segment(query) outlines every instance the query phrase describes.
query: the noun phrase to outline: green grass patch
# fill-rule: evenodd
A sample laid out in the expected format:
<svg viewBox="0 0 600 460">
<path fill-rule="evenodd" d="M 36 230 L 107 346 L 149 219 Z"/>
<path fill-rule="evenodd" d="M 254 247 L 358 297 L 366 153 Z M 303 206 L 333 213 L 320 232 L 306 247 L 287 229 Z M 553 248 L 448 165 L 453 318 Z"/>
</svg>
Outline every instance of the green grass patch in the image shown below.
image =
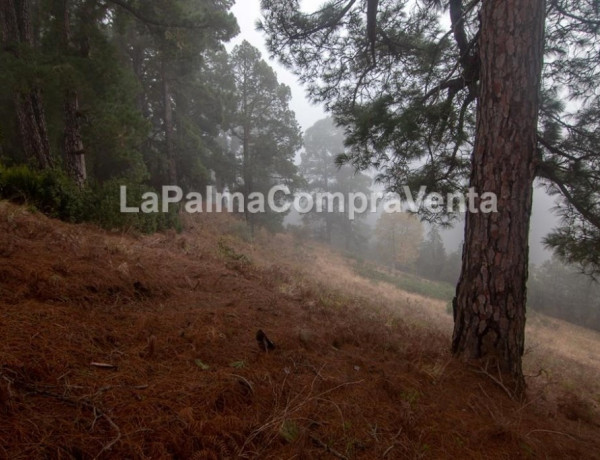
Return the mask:
<svg viewBox="0 0 600 460">
<path fill-rule="evenodd" d="M 358 275 L 376 282 L 385 282 L 405 291 L 422 295 L 428 297 L 446 301 L 450 301 L 455 296 L 455 287 L 448 283 L 430 281 L 409 273 L 404 272 L 396 274 L 386 273 L 371 265 L 363 263 L 356 263 L 354 269 Z"/>
</svg>

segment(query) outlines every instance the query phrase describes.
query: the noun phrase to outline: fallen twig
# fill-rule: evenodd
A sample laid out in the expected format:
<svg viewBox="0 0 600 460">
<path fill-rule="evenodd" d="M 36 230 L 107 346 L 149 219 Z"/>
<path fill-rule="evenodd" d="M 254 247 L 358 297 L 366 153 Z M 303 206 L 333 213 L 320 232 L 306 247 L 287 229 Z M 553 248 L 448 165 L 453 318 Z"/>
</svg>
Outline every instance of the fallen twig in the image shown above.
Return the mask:
<svg viewBox="0 0 600 460">
<path fill-rule="evenodd" d="M 94 460 L 98 459 L 101 455 L 111 449 L 122 437 L 121 431 L 118 425 L 102 410 L 89 400 L 85 399 L 76 399 L 48 391 L 44 390 L 40 390 L 34 386 L 26 383 L 21 383 L 22 387 L 34 394 L 41 396 L 51 397 L 74 407 L 84 407 L 92 411 L 96 419 L 100 418 L 104 418 L 117 434 L 117 436 L 102 448 L 100 452 L 94 457 Z"/>
<path fill-rule="evenodd" d="M 511 400 L 515 401 L 515 397 L 511 391 L 505 386 L 501 379 L 502 374 L 498 364 L 497 363 L 498 369 L 498 378 L 491 374 L 487 369 L 487 362 L 485 368 L 480 366 L 479 370 L 475 370 L 474 372 L 484 375 L 488 377 L 502 389 L 504 390 Z"/>
<path fill-rule="evenodd" d="M 382 458 L 385 458 L 390 451 L 396 446 L 396 441 L 402 432 L 402 426 L 392 440 L 392 444 L 386 449 L 382 455 Z"/>
<path fill-rule="evenodd" d="M 149 388 L 149 385 L 145 384 L 147 385 L 142 385 L 132 386 L 124 385 L 108 386 L 102 387 L 97 390 L 97 395 L 98 393 L 102 393 L 115 389 L 129 389 L 140 390 L 144 390 Z M 84 387 L 80 387 L 78 388 L 82 388 Z"/>
<path fill-rule="evenodd" d="M 566 433 L 561 432 L 557 431 L 542 429 L 535 429 L 530 431 L 524 436 L 528 438 L 530 434 L 537 432 L 556 434 L 565 436 L 575 441 L 577 439 L 572 436 Z"/>
<path fill-rule="evenodd" d="M 328 452 L 341 459 L 348 460 L 348 457 L 345 456 L 328 445 L 315 436 L 314 435 L 310 435 L 310 439 L 316 444 L 320 447 L 322 447 L 327 452 Z"/>
<path fill-rule="evenodd" d="M 117 435 L 112 441 L 105 445 L 102 449 L 94 458 L 94 460 L 98 459 L 103 453 L 108 451 L 118 442 L 119 442 L 122 436 L 120 429 L 113 421 L 110 417 L 109 417 L 103 412 L 99 410 L 98 415 L 103 417 L 111 426 L 117 433 Z"/>
<path fill-rule="evenodd" d="M 112 364 L 95 362 L 91 362 L 90 365 L 90 366 L 103 369 L 112 370 L 116 370 L 117 368 L 117 366 Z"/>
</svg>

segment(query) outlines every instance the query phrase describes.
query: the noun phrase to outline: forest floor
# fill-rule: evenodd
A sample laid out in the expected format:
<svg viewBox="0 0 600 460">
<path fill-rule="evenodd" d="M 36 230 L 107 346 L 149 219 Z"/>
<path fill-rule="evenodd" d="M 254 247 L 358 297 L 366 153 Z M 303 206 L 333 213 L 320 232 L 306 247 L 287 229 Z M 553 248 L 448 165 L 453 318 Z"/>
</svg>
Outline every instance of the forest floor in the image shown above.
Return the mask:
<svg viewBox="0 0 600 460">
<path fill-rule="evenodd" d="M 528 387 L 526 400 L 515 400 L 492 370 L 457 362 L 449 354 L 452 321 L 444 303 L 401 291 L 390 284 L 358 277 L 352 261 L 316 243 L 284 235 L 258 234 L 252 242 L 245 241 L 242 223 L 228 216 L 207 214 L 187 219 L 184 231 L 145 236 L 101 231 L 94 226 L 66 224 L 0 201 L 0 458 L 20 459 L 161 458 L 198 459 L 253 458 L 261 459 L 548 458 L 600 458 L 600 354 L 600 334 L 539 315 L 530 315 L 525 363 Z M 264 353 L 257 344 L 256 332 L 261 328 L 277 347 Z"/>
</svg>

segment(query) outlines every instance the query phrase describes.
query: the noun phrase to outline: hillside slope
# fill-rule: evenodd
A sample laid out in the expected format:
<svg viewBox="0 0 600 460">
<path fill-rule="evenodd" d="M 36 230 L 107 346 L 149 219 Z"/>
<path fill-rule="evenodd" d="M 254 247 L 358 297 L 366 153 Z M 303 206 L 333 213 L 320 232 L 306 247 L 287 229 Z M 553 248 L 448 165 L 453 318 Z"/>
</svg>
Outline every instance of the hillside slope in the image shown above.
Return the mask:
<svg viewBox="0 0 600 460">
<path fill-rule="evenodd" d="M 143 236 L 103 232 L 95 227 L 62 223 L 0 201 L 0 458 L 199 458 L 350 458 L 599 458 L 597 364 L 598 336 L 575 333 L 561 322 L 559 328 L 591 349 L 579 353 L 556 334 L 554 343 L 545 346 L 558 323 L 537 316 L 531 331 L 533 350 L 527 359 L 530 374 L 528 400 L 513 401 L 492 374 L 451 360 L 448 351 L 451 322 L 443 304 L 358 277 L 342 257 L 313 243 L 296 240 L 290 236 L 259 234 L 253 243 L 246 242 L 240 222 L 222 215 L 203 215 L 187 221 L 185 232 Z M 261 328 L 277 346 L 267 353 L 259 348 L 255 335 Z"/>
</svg>

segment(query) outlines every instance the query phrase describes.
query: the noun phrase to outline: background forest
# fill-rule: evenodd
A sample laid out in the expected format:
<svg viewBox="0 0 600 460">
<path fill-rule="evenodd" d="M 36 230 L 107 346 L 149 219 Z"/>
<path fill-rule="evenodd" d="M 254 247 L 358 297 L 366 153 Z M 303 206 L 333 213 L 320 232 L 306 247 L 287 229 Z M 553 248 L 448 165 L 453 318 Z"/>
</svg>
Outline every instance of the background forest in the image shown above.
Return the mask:
<svg viewBox="0 0 600 460">
<path fill-rule="evenodd" d="M 252 44 L 243 42 L 228 52 L 224 46 L 239 30 L 231 11 L 232 0 L 190 0 L 139 2 L 78 0 L 6 0 L 0 7 L 2 42 L 0 82 L 0 197 L 23 203 L 55 217 L 74 222 L 90 221 L 109 229 L 122 228 L 151 232 L 179 226 L 178 214 L 123 214 L 119 212 L 119 188 L 126 184 L 132 201 L 167 184 L 201 192 L 210 184 L 217 190 L 243 193 L 264 192 L 276 184 L 284 184 L 296 191 L 341 193 L 368 191 L 373 185 L 373 171 L 357 173 L 353 166 L 335 164 L 340 155 L 347 154 L 344 132 L 330 119 L 319 120 L 303 134 L 290 107 L 291 92 Z M 410 272 L 431 280 L 454 284 L 460 272 L 460 248 L 446 249 L 435 226 L 425 226 L 408 214 L 365 217 L 353 221 L 343 212 L 294 216 L 295 231 L 393 271 Z M 529 303 L 535 310 L 600 330 L 600 288 L 576 268 L 555 258 L 530 270 Z M 250 236 L 258 225 L 277 232 L 284 229 L 284 214 L 245 215 Z M 546 120 L 547 135 L 557 135 L 557 127 Z"/>
</svg>

